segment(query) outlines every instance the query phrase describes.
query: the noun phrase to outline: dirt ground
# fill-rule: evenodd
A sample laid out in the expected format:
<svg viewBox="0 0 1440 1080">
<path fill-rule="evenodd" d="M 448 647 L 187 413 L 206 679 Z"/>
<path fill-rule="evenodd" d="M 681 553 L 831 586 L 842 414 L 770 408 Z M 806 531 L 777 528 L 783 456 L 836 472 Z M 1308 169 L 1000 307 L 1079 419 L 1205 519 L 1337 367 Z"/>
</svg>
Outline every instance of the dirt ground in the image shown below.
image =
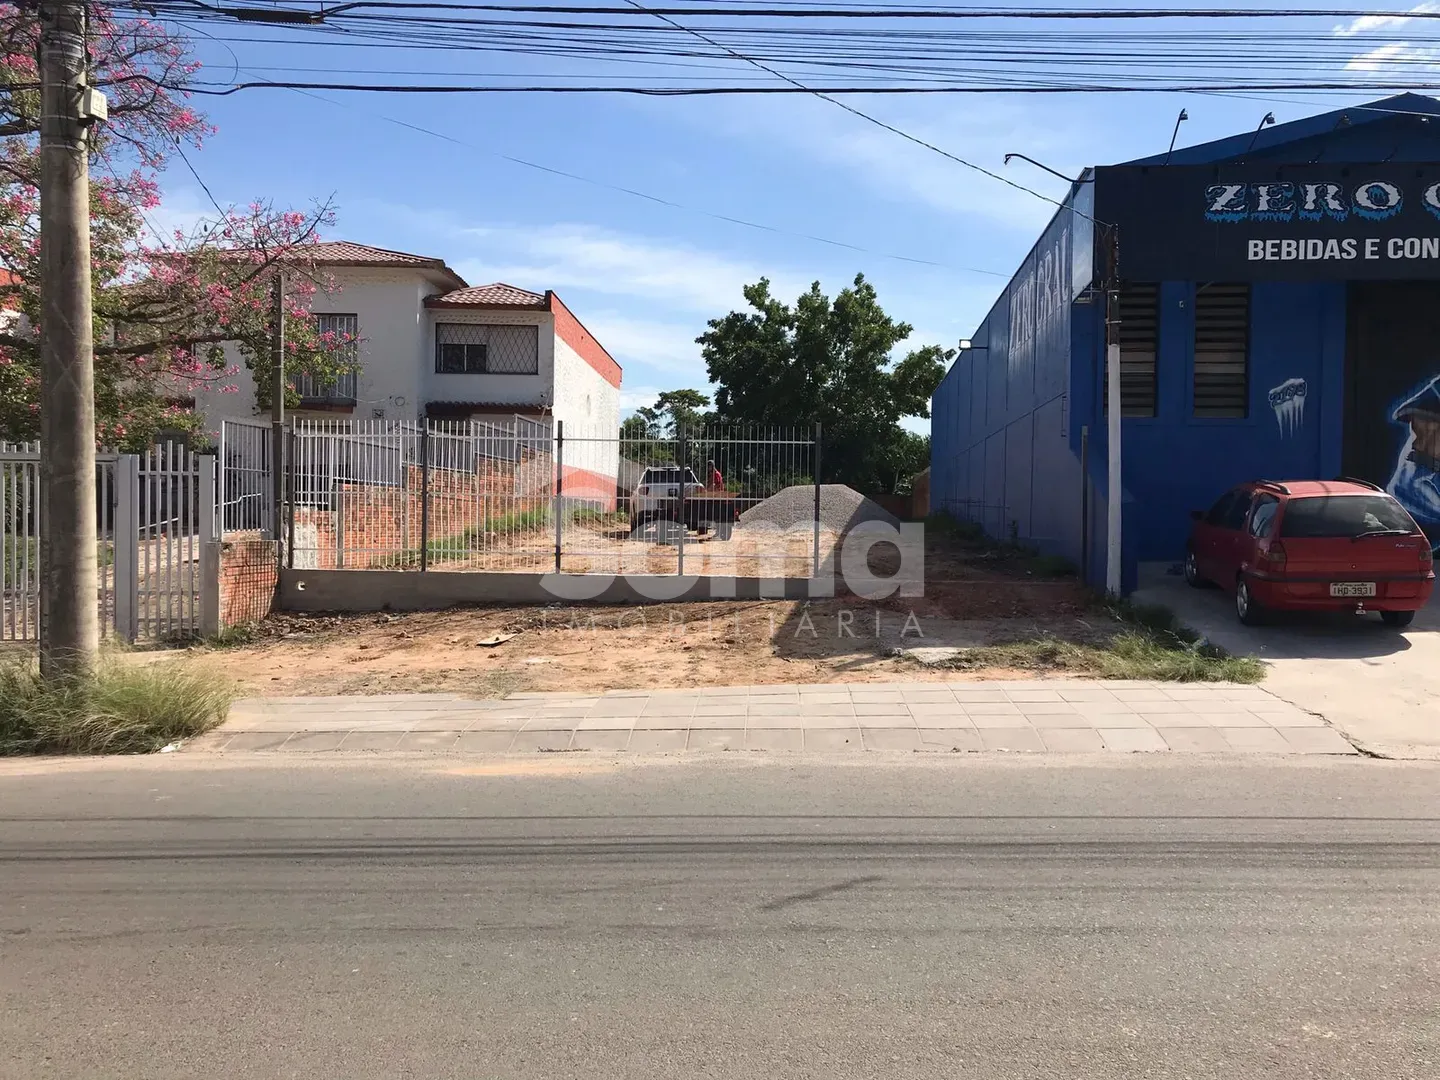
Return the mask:
<svg viewBox="0 0 1440 1080">
<path fill-rule="evenodd" d="M 900 647 L 989 644 L 1051 634 L 1073 641 L 1107 637 L 1115 625 L 1074 579 L 1034 579 L 1021 566 L 931 552 L 927 557 L 925 596 L 870 602 L 851 597 L 820 601 L 716 601 L 646 606 L 489 606 L 423 613 L 307 616 L 277 615 L 259 625 L 248 644 L 188 649 L 251 694 L 287 695 L 443 691 L 493 697 L 515 692 L 758 684 L 955 680 L 1017 676 L 1016 672 L 930 670 L 892 654 Z M 503 635 L 515 635 L 496 645 L 482 642 Z"/>
</svg>

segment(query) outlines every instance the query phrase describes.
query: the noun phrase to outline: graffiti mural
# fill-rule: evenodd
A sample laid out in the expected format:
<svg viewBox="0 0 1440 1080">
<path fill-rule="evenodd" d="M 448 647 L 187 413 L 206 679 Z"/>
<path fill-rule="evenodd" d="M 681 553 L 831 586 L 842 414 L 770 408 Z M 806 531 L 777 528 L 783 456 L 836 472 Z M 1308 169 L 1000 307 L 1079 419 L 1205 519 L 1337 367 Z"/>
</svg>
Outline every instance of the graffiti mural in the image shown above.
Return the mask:
<svg viewBox="0 0 1440 1080">
<path fill-rule="evenodd" d="M 1305 405 L 1308 392 L 1308 384 L 1304 378 L 1292 378 L 1286 380 L 1268 392 L 1268 402 L 1276 418 L 1282 438 L 1295 435 L 1304 424 Z"/>
<path fill-rule="evenodd" d="M 1391 419 L 1409 429 L 1387 490 L 1406 507 L 1428 534 L 1433 544 L 1440 546 L 1440 374 L 1395 404 Z"/>
</svg>

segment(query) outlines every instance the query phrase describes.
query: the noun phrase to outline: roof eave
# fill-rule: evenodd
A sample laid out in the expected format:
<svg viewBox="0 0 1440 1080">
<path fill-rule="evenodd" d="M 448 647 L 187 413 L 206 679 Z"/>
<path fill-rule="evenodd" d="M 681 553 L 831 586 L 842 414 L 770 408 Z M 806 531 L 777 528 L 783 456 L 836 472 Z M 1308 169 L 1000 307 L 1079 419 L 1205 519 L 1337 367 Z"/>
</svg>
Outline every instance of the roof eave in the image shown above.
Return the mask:
<svg viewBox="0 0 1440 1080">
<path fill-rule="evenodd" d="M 425 307 L 434 309 L 483 310 L 506 310 L 545 311 L 549 309 L 546 303 L 508 303 L 485 301 L 450 301 L 438 297 L 427 297 L 424 302 Z"/>
</svg>

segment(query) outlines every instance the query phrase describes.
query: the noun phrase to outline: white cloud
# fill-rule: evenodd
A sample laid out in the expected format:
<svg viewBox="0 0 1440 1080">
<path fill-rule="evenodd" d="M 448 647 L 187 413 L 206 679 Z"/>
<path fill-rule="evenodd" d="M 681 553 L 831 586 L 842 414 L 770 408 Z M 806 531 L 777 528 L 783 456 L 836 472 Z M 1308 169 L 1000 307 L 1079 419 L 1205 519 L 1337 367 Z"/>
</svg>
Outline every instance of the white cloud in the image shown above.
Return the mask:
<svg viewBox="0 0 1440 1080">
<path fill-rule="evenodd" d="M 792 99 L 762 109 L 717 106 L 716 122 L 731 136 L 757 138 L 783 145 L 787 154 L 806 154 L 833 168 L 856 174 L 867 186 L 889 200 L 907 204 L 919 203 L 956 217 L 992 221 L 1027 232 L 1038 231 L 1057 209 L 1053 204 L 842 111 L 820 100 Z M 883 121 L 975 165 L 1056 200 L 1068 191 L 1064 182 L 1026 165 L 1004 166 L 1004 153 L 1019 150 L 1073 176 L 1084 163 L 1074 159 L 1093 149 L 1073 127 L 1039 126 L 1025 106 L 987 100 L 984 108 L 966 108 L 949 98 L 937 103 L 912 103 L 900 110 L 892 100 L 862 107 Z M 816 172 L 817 183 L 827 182 L 826 173 Z"/>
<path fill-rule="evenodd" d="M 641 365 L 653 371 L 661 371 L 702 384 L 706 377 L 699 346 L 694 339 L 705 329 L 705 320 L 699 317 L 692 323 L 675 323 L 654 321 L 632 317 L 611 311 L 587 312 L 584 318 L 585 325 L 627 371 L 635 365 Z"/>
<path fill-rule="evenodd" d="M 620 409 L 623 413 L 628 414 L 640 408 L 653 406 L 657 398 L 664 388 L 653 386 L 634 386 L 624 385 L 621 390 L 619 396 Z"/>
<path fill-rule="evenodd" d="M 1353 57 L 1346 65 L 1347 70 L 1373 73 L 1398 65 L 1410 66 L 1417 62 L 1435 63 L 1440 57 L 1440 50 L 1433 46 L 1420 46 L 1405 42 L 1391 42 Z"/>
<path fill-rule="evenodd" d="M 176 231 L 189 238 L 200 224 L 215 222 L 219 216 L 214 206 L 196 191 L 181 188 L 164 192 L 159 206 L 145 212 L 145 219 L 156 230 L 167 245 L 172 245 Z"/>
<path fill-rule="evenodd" d="M 667 306 L 715 315 L 744 305 L 741 287 L 767 274 L 763 267 L 692 247 L 580 224 L 559 224 L 547 226 L 486 226 L 460 230 L 455 237 L 479 251 L 452 261 L 458 272 L 473 282 L 500 280 L 531 288 L 580 289 L 612 296 L 629 296 L 661 301 Z M 780 296 L 795 295 L 809 284 L 795 275 L 770 275 Z"/>
<path fill-rule="evenodd" d="M 895 354 L 899 359 L 908 351 L 932 345 L 939 345 L 946 349 L 954 349 L 962 334 L 959 330 L 943 330 L 933 327 L 918 327 L 895 349 Z"/>
<path fill-rule="evenodd" d="M 1424 2 L 1404 12 L 1389 14 L 1376 14 L 1361 16 L 1334 28 L 1333 35 L 1339 37 L 1350 37 L 1379 30 L 1397 29 L 1418 21 L 1415 16 L 1440 13 L 1440 2 Z"/>
<path fill-rule="evenodd" d="M 1433 45 L 1401 40 L 1391 40 L 1354 56 L 1346 63 L 1346 71 L 1373 73 L 1394 69 L 1409 74 L 1417 64 L 1435 64 L 1440 61 L 1440 49 Z M 1415 23 L 1431 24 L 1434 20 L 1419 17 L 1440 14 L 1440 0 L 1428 0 L 1404 12 L 1360 16 L 1333 29 L 1334 36 L 1344 38 L 1356 37 L 1383 31 L 1399 30 Z"/>
</svg>

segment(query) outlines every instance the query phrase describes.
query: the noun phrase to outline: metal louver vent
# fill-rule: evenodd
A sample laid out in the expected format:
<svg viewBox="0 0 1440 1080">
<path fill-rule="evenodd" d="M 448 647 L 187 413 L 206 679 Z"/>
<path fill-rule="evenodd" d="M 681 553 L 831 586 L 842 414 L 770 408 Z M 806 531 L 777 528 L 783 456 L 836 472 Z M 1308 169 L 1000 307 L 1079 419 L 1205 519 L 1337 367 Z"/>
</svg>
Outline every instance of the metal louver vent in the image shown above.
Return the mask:
<svg viewBox="0 0 1440 1080">
<path fill-rule="evenodd" d="M 1119 294 L 1119 318 L 1121 416 L 1144 418 L 1157 416 L 1158 385 L 1157 375 L 1159 305 L 1159 289 L 1156 283 L 1126 283 Z M 1108 412 L 1108 395 L 1102 386 L 1102 399 Z"/>
<path fill-rule="evenodd" d="M 538 326 L 493 325 L 473 323 L 436 323 L 436 372 L 444 374 L 538 374 Z"/>
<path fill-rule="evenodd" d="M 1204 418 L 1245 418 L 1248 414 L 1249 379 L 1248 362 L 1250 287 L 1248 283 L 1204 283 L 1197 287 L 1194 315 L 1195 329 L 1194 365 L 1194 416 Z"/>
</svg>

